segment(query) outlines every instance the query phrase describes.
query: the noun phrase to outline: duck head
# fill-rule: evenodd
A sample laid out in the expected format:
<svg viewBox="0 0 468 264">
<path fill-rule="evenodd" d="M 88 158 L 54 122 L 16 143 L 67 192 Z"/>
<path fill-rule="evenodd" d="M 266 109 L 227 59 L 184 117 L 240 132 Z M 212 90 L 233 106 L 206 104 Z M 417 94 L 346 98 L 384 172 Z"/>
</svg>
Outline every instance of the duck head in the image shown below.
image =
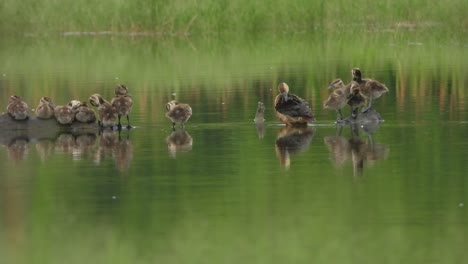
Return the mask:
<svg viewBox="0 0 468 264">
<path fill-rule="evenodd" d="M 288 97 L 289 87 L 285 82 L 281 82 L 278 86 L 278 90 L 279 92 L 282 96 L 284 101 L 288 101 Z"/>
</svg>

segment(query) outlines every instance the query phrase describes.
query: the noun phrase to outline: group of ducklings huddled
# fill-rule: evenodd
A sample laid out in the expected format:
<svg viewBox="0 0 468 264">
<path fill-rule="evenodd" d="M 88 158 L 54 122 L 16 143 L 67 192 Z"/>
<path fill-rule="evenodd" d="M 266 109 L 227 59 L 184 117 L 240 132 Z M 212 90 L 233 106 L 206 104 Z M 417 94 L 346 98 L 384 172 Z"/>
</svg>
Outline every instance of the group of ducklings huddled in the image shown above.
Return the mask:
<svg viewBox="0 0 468 264">
<path fill-rule="evenodd" d="M 341 79 L 337 79 L 330 84 L 329 89 L 333 91 L 323 103 L 323 108 L 334 110 L 338 113 L 337 122 L 341 122 L 345 121 L 341 109 L 348 105 L 351 107 L 351 118 L 356 119 L 359 107 L 366 105 L 361 111 L 363 113 L 367 112 L 372 106 L 372 101 L 390 90 L 385 85 L 375 80 L 369 79 L 362 79 L 360 68 L 352 68 L 352 73 L 353 79 L 349 84 L 345 85 Z M 305 125 L 316 120 L 307 102 L 303 99 L 293 94 L 289 94 L 289 86 L 285 83 L 280 83 L 278 86 L 279 95 L 275 98 L 275 106 L 276 114 L 280 121 L 287 125 Z"/>
<path fill-rule="evenodd" d="M 99 94 L 93 94 L 88 98 L 89 103 L 97 109 L 98 116 L 96 116 L 95 111 L 88 106 L 87 103 L 77 100 L 71 100 L 68 104 L 57 106 L 53 103 L 50 97 L 42 97 L 38 105 L 35 110 L 36 117 L 39 119 L 50 119 L 55 118 L 59 124 L 68 125 L 74 122 L 89 123 L 93 123 L 97 121 L 100 127 L 113 127 L 117 121 L 117 129 L 122 129 L 121 117 L 126 117 L 127 121 L 127 129 L 131 128 L 129 115 L 132 109 L 133 103 L 131 95 L 129 94 L 127 86 L 120 84 L 115 89 L 115 95 L 110 102 L 106 100 Z M 175 129 L 176 123 L 180 123 L 182 129 L 192 114 L 192 108 L 188 105 L 172 100 L 166 104 L 167 111 L 166 115 L 172 122 L 172 128 Z M 8 114 L 15 120 L 26 120 L 29 116 L 29 110 L 28 106 L 21 97 L 14 95 L 10 97 L 7 109 Z"/>
<path fill-rule="evenodd" d="M 129 119 L 129 115 L 132 109 L 133 102 L 131 96 L 128 92 L 128 89 L 125 85 L 121 84 L 115 88 L 115 95 L 110 102 L 106 101 L 100 94 L 94 94 L 89 97 L 89 103 L 93 106 L 97 108 L 98 116 L 98 120 L 94 110 L 89 107 L 87 103 L 77 100 L 71 100 L 67 105 L 55 105 L 50 97 L 42 97 L 38 105 L 35 110 L 35 114 L 38 119 L 50 119 L 55 118 L 60 125 L 68 125 L 74 122 L 89 123 L 97 122 L 102 127 L 113 127 L 118 119 L 118 128 L 122 127 L 120 119 L 124 115 L 127 119 L 127 128 L 131 128 Z M 16 95 L 12 95 L 9 100 L 7 111 L 10 116 L 15 120 L 26 120 L 29 116 L 29 109 L 27 103 L 20 97 Z"/>
</svg>

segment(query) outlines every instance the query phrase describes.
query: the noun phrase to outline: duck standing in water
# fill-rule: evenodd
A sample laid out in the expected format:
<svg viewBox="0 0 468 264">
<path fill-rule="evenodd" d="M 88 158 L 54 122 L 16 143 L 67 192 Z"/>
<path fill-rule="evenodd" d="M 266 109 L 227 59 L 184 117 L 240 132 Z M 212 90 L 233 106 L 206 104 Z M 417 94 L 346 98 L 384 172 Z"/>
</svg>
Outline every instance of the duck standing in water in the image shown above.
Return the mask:
<svg viewBox="0 0 468 264">
<path fill-rule="evenodd" d="M 358 111 L 359 107 L 365 105 L 366 101 L 366 100 L 362 95 L 360 91 L 360 86 L 357 82 L 353 81 L 350 84 L 350 89 L 349 87 L 350 93 L 348 97 L 348 101 L 347 104 L 351 107 L 352 111 L 351 118 L 356 119 L 358 115 Z"/>
<path fill-rule="evenodd" d="M 102 98 L 102 96 L 98 94 L 94 94 L 90 96 L 89 100 L 90 104 L 97 108 L 98 109 L 98 113 L 99 119 L 98 124 L 102 127 L 108 127 L 112 128 L 115 123 L 117 119 L 117 111 L 115 107 L 110 103 Z"/>
<path fill-rule="evenodd" d="M 191 107 L 187 104 L 180 103 L 174 100 L 172 100 L 166 104 L 166 110 L 167 108 L 166 117 L 169 118 L 172 122 L 172 128 L 175 129 L 175 127 L 176 123 L 180 123 L 181 127 L 184 128 L 184 125 L 192 115 L 192 111 Z"/>
<path fill-rule="evenodd" d="M 360 92 L 362 96 L 369 100 L 369 101 L 368 105 L 364 108 L 363 107 L 362 112 L 366 112 L 368 110 L 372 107 L 372 100 L 378 98 L 383 94 L 389 91 L 389 89 L 383 84 L 375 80 L 369 79 L 362 79 L 361 72 L 359 68 L 354 68 L 353 70 L 352 68 L 353 81 L 357 82 L 359 84 Z"/>
<path fill-rule="evenodd" d="M 310 108 L 308 103 L 303 99 L 293 94 L 290 94 L 288 85 L 283 82 L 278 85 L 278 90 L 280 94 L 276 96 L 274 103 L 277 117 L 285 124 L 288 126 L 291 125 L 305 125 L 309 122 L 315 121 L 315 118 Z"/>
<path fill-rule="evenodd" d="M 126 116 L 127 120 L 127 128 L 129 129 L 131 128 L 129 118 L 129 113 L 131 112 L 133 103 L 132 98 L 128 92 L 128 88 L 124 85 L 120 84 L 115 89 L 115 97 L 111 100 L 111 104 L 116 108 L 118 116 L 118 126 L 119 130 L 122 126 L 121 127 L 121 122 L 120 120 L 122 116 Z"/>
<path fill-rule="evenodd" d="M 89 107 L 86 102 L 82 102 L 76 101 L 78 102 L 74 102 L 72 108 L 75 113 L 75 118 L 78 122 L 85 123 L 91 123 L 96 121 L 96 115 L 94 111 L 90 108 Z"/>
<path fill-rule="evenodd" d="M 28 106 L 22 99 L 22 98 L 16 95 L 12 95 L 9 99 L 9 103 L 7 107 L 7 111 L 11 117 L 15 120 L 24 120 L 28 118 L 28 110 L 29 110 Z"/>
<path fill-rule="evenodd" d="M 329 85 L 328 89 L 333 91 L 332 92 L 329 96 L 326 101 L 323 102 L 323 108 L 326 109 L 331 109 L 336 111 L 337 113 L 337 121 L 339 122 L 343 120 L 343 115 L 341 111 L 342 108 L 348 104 L 348 98 L 350 94 L 350 87 L 349 85 L 345 85 L 341 79 L 336 79 Z"/>
<path fill-rule="evenodd" d="M 67 103 L 69 104 L 61 106 L 56 106 L 54 109 L 54 115 L 56 119 L 59 124 L 66 125 L 70 124 L 74 121 L 75 117 L 75 112 L 73 111 L 71 103 Z"/>
<path fill-rule="evenodd" d="M 35 111 L 37 118 L 44 119 L 49 119 L 53 117 L 54 117 L 54 113 L 55 105 L 49 97 L 42 97 Z"/>
</svg>

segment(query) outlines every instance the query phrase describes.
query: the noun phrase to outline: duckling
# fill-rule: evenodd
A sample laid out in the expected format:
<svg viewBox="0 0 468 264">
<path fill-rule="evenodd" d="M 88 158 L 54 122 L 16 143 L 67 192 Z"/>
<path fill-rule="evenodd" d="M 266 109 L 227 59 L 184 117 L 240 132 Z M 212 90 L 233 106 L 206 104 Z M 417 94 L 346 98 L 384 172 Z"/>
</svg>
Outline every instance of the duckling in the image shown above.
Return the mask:
<svg viewBox="0 0 468 264">
<path fill-rule="evenodd" d="M 255 123 L 261 123 L 265 121 L 264 116 L 265 108 L 263 103 L 262 102 L 258 102 L 258 104 L 255 117 L 254 120 Z"/>
<path fill-rule="evenodd" d="M 49 97 L 42 97 L 40 100 L 39 104 L 36 109 L 35 113 L 36 113 L 37 118 L 44 119 L 49 119 L 53 117 L 54 117 L 54 111 L 55 105 Z"/>
<path fill-rule="evenodd" d="M 9 103 L 7 107 L 7 111 L 11 117 L 15 120 L 24 120 L 28 118 L 28 110 L 29 110 L 28 106 L 22 99 L 22 98 L 16 95 L 12 95 L 9 99 Z"/>
<path fill-rule="evenodd" d="M 90 108 L 88 106 L 86 102 L 80 102 L 78 101 L 77 105 L 76 102 L 72 108 L 75 113 L 75 118 L 78 122 L 85 123 L 92 123 L 96 121 L 96 115 L 94 111 Z"/>
<path fill-rule="evenodd" d="M 105 127 L 110 126 L 108 127 L 112 128 L 117 118 L 117 111 L 115 107 L 110 103 L 102 98 L 102 96 L 98 94 L 94 94 L 90 96 L 89 100 L 90 104 L 96 107 L 97 107 L 98 111 L 99 119 L 98 123 L 101 127 Z"/>
<path fill-rule="evenodd" d="M 276 96 L 274 103 L 277 117 L 285 124 L 288 126 L 291 125 L 305 125 L 309 122 L 315 121 L 315 118 L 310 108 L 308 103 L 303 99 L 293 94 L 289 94 L 289 86 L 283 82 L 278 85 L 278 90 L 280 94 Z"/>
<path fill-rule="evenodd" d="M 375 80 L 369 79 L 362 79 L 361 74 L 361 72 L 359 68 L 354 68 L 353 70 L 352 68 L 353 81 L 356 81 L 360 86 L 360 91 L 361 95 L 365 97 L 367 99 L 369 99 L 369 103 L 366 107 L 362 109 L 362 112 L 365 112 L 371 108 L 372 104 L 372 100 L 378 98 L 383 94 L 389 91 L 389 89 L 383 84 Z"/>
<path fill-rule="evenodd" d="M 184 128 L 184 125 L 192 115 L 192 111 L 191 107 L 187 104 L 180 103 L 174 100 L 172 100 L 166 104 L 166 110 L 167 108 L 166 117 L 169 118 L 172 122 L 172 128 L 175 129 L 175 127 L 176 123 L 180 123 L 182 128 Z"/>
<path fill-rule="evenodd" d="M 72 107 L 69 102 L 69 104 L 61 106 L 56 106 L 54 109 L 54 115 L 59 124 L 65 125 L 70 124 L 74 121 L 75 117 L 74 118 L 75 113 L 72 108 Z"/>
<path fill-rule="evenodd" d="M 352 111 L 351 117 L 355 119 L 357 118 L 358 114 L 358 110 L 360 106 L 365 105 L 366 101 L 366 100 L 362 95 L 360 92 L 360 86 L 357 82 L 353 81 L 350 84 L 350 93 L 348 97 L 348 105 L 351 107 Z"/>
<path fill-rule="evenodd" d="M 128 88 L 125 85 L 121 84 L 115 88 L 115 97 L 111 100 L 111 104 L 116 108 L 118 116 L 118 127 L 121 128 L 121 122 L 120 120 L 122 116 L 126 116 L 127 120 L 127 128 L 129 129 L 131 128 L 129 120 L 129 113 L 131 112 L 133 103 L 132 98 L 128 92 Z"/>
<path fill-rule="evenodd" d="M 337 116 L 337 121 L 342 121 L 343 119 L 343 115 L 341 111 L 342 108 L 348 103 L 348 99 L 350 92 L 350 87 L 349 85 L 345 85 L 341 79 L 336 79 L 329 85 L 328 89 L 333 91 L 329 96 L 326 101 L 323 102 L 323 108 L 326 109 L 331 109 L 336 111 L 338 115 Z"/>
</svg>

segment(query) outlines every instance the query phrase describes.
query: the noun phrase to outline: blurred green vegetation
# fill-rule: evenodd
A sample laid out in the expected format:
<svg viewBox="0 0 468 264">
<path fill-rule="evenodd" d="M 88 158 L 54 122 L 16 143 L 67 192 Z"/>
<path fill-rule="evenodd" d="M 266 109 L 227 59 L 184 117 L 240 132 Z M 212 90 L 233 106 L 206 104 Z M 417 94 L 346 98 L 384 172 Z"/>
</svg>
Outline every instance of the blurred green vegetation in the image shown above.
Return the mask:
<svg viewBox="0 0 468 264">
<path fill-rule="evenodd" d="M 278 0 L 259 2 L 245 0 L 227 1 L 208 0 L 200 1 L 191 0 L 187 1 L 145 0 L 134 2 L 114 0 L 91 1 L 87 0 L 67 0 L 63 1 L 49 0 L 26 0 L 22 1 L 4 0 L 0 6 L 0 31 L 19 33 L 38 33 L 98 31 L 131 32 L 147 32 L 161 36 L 193 34 L 200 35 L 211 35 L 223 32 L 235 32 L 240 35 L 268 32 L 272 33 L 313 31 L 318 30 L 340 30 L 353 28 L 365 30 L 386 30 L 400 27 L 415 28 L 430 28 L 434 27 L 467 29 L 468 21 L 465 12 L 468 8 L 467 2 L 463 0 L 431 1 L 416 0 L 412 1 L 384 1 L 358 0 L 350 2 L 341 0 L 335 1 Z"/>
</svg>

